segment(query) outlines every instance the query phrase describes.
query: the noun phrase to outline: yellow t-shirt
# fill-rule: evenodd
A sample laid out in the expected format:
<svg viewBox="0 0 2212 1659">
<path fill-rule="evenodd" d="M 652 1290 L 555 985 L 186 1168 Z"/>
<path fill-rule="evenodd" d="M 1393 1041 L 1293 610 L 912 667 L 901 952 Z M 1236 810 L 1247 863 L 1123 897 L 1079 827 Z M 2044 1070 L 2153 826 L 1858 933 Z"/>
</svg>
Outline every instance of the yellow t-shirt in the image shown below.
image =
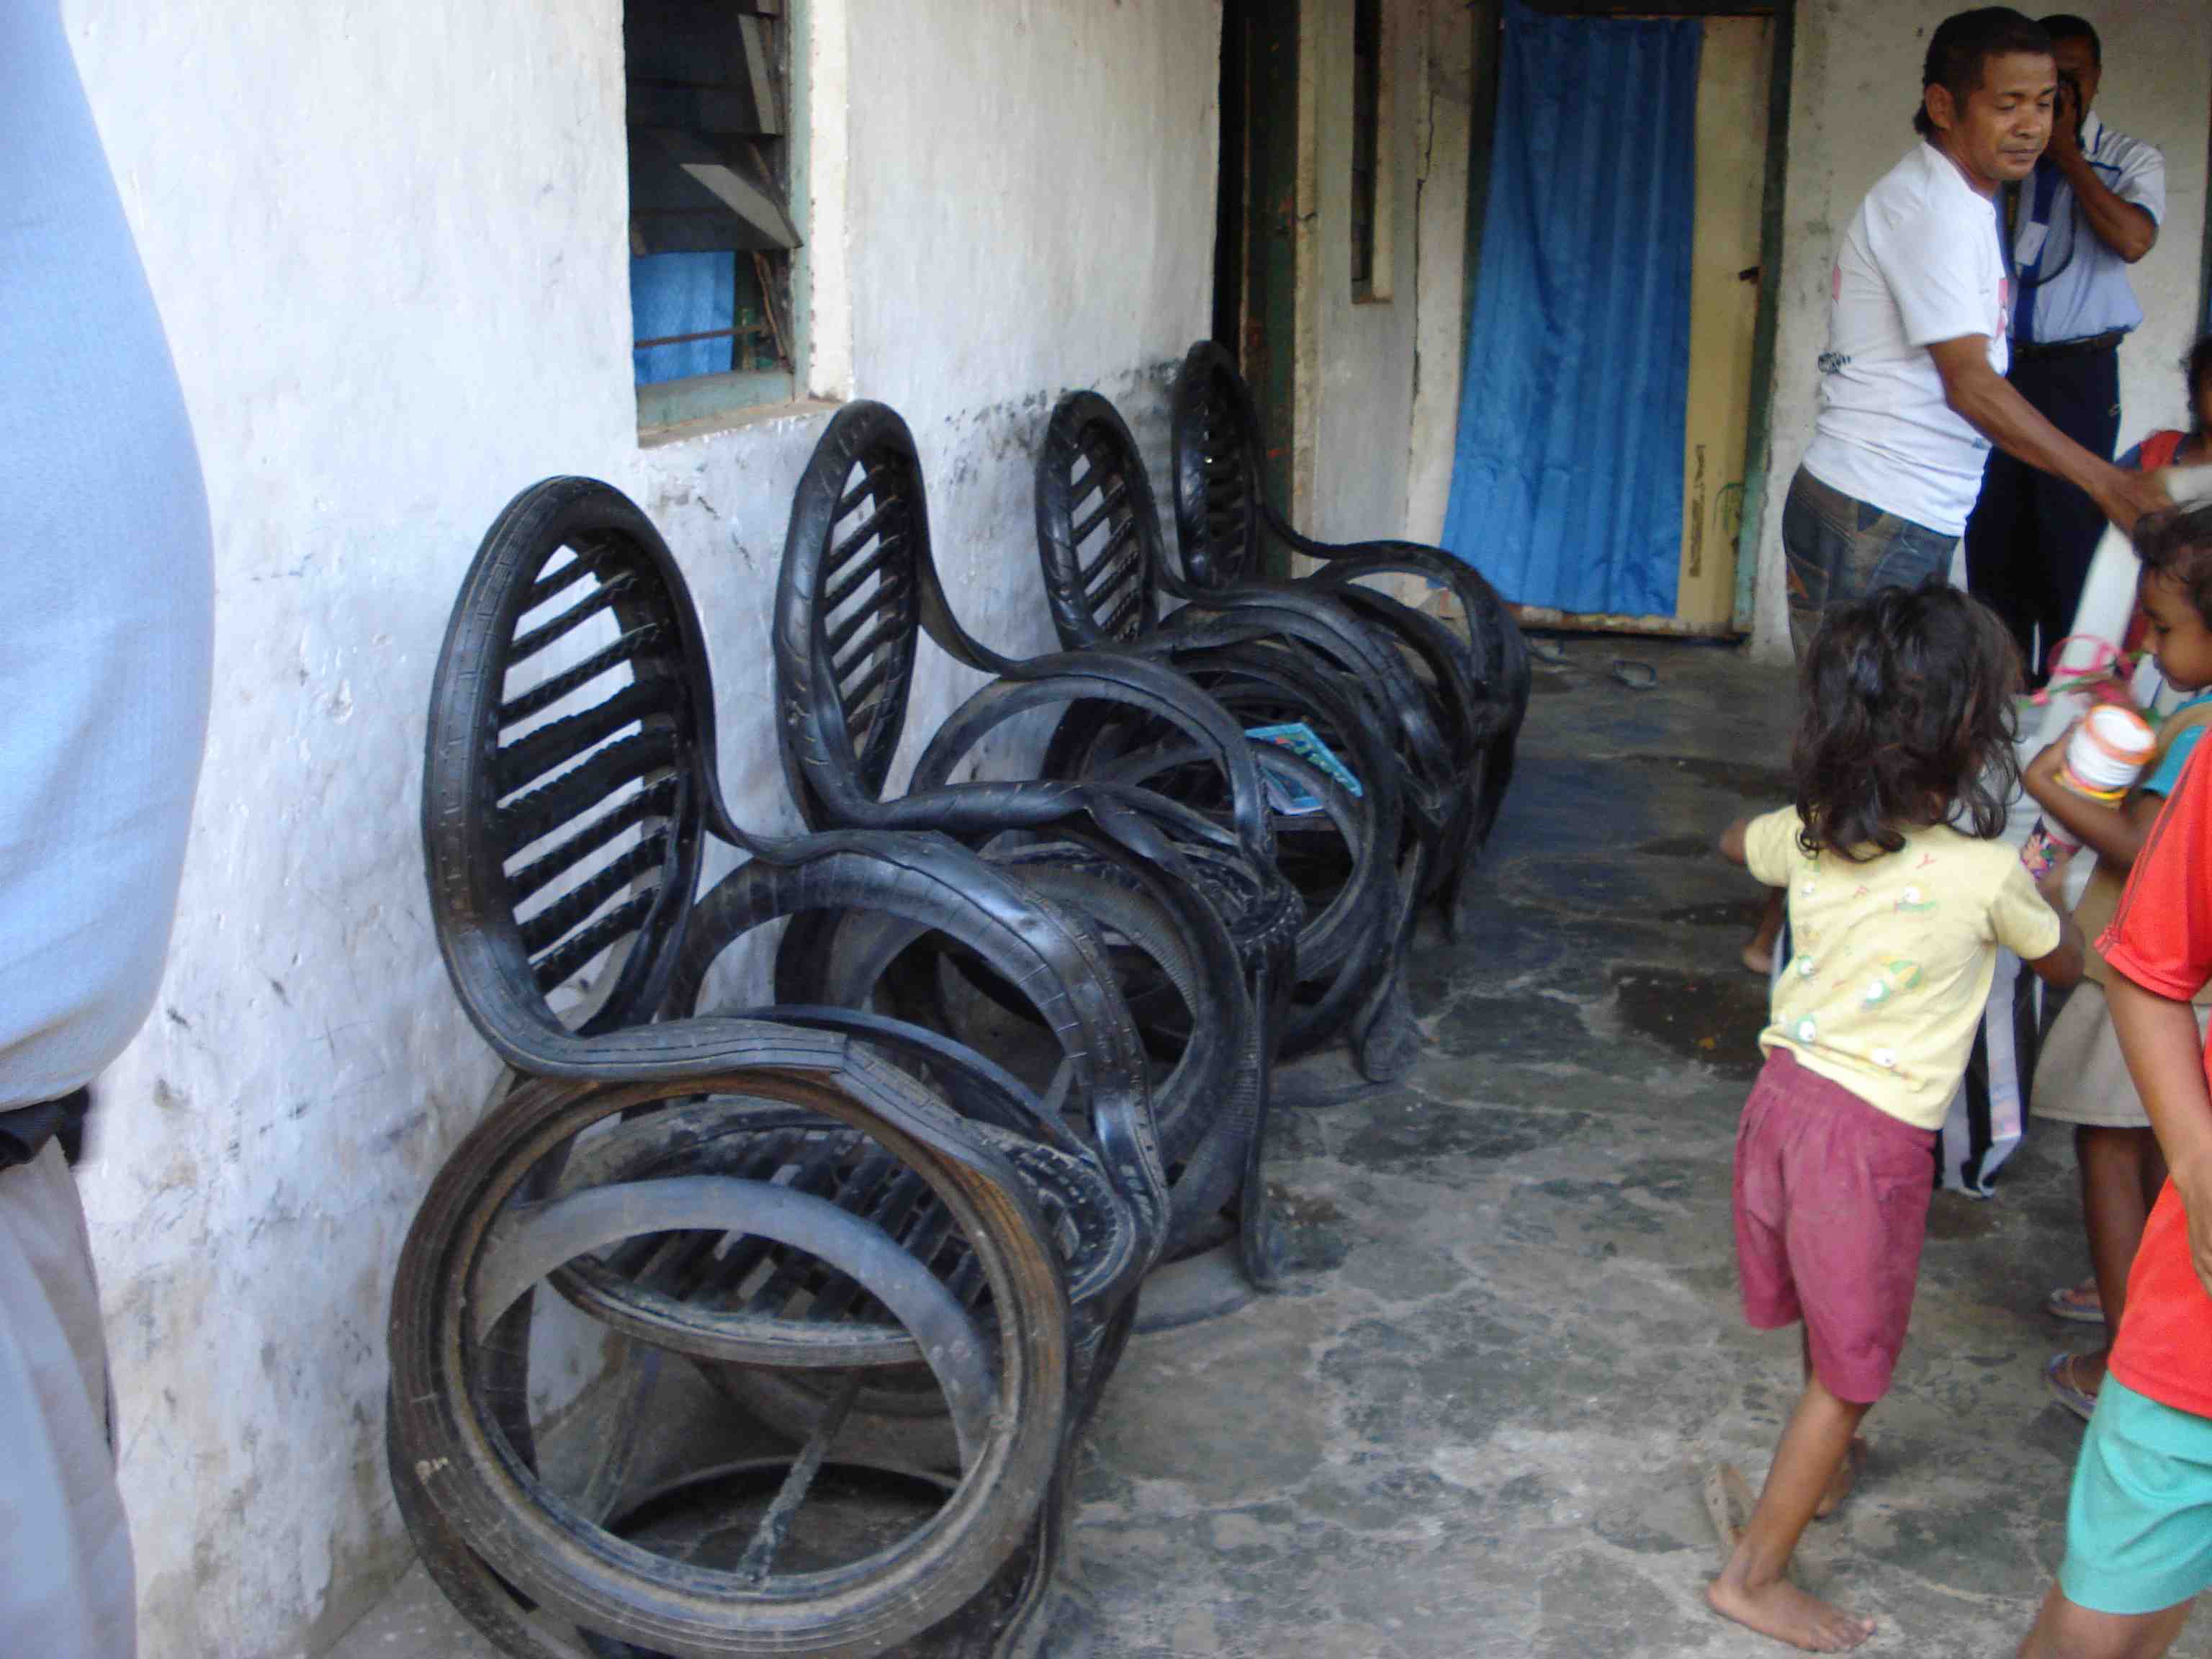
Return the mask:
<svg viewBox="0 0 2212 1659">
<path fill-rule="evenodd" d="M 1999 945 L 2032 961 L 2057 949 L 2063 930 L 2010 846 L 1939 827 L 1911 830 L 1901 850 L 1856 864 L 1826 850 L 1808 856 L 1796 842 L 1802 822 L 1794 808 L 1754 819 L 1746 836 L 1747 863 L 1759 880 L 1787 890 L 1792 953 L 1777 985 L 1761 1050 L 1787 1047 L 1802 1064 L 1897 1118 L 1923 1129 L 1940 1129 L 1961 1077 L 1990 988 Z"/>
</svg>

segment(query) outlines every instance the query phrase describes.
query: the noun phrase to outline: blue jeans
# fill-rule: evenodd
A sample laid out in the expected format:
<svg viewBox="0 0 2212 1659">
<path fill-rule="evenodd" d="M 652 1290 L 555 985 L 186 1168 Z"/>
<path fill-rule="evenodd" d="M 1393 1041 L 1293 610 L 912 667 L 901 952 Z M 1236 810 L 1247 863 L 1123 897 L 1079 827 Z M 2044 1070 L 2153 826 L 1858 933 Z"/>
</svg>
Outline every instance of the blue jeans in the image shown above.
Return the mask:
<svg viewBox="0 0 2212 1659">
<path fill-rule="evenodd" d="M 1930 577 L 1945 576 L 1959 537 L 1936 531 L 1844 494 L 1815 478 L 1801 466 L 1794 477 L 1785 501 L 1782 524 L 1791 638 L 1795 656 L 1802 662 L 1826 614 L 1886 588 L 1917 586 Z"/>
</svg>

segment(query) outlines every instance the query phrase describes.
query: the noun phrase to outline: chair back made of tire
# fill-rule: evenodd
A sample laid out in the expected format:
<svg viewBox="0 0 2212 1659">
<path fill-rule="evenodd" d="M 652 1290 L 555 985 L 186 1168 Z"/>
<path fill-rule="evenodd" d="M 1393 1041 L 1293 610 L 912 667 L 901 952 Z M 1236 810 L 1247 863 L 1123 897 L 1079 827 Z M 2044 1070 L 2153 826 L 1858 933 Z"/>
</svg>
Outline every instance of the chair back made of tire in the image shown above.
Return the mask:
<svg viewBox="0 0 2212 1659">
<path fill-rule="evenodd" d="M 1502 599 L 1468 561 L 1440 548 L 1391 538 L 1334 544 L 1304 535 L 1267 501 L 1260 482 L 1257 419 L 1249 387 L 1229 352 L 1212 342 L 1194 343 L 1177 372 L 1173 393 L 1176 523 L 1186 572 L 1192 582 L 1213 586 L 1223 572 L 1257 562 L 1263 537 L 1325 564 L 1300 585 L 1337 593 L 1395 632 L 1452 686 L 1471 785 L 1455 827 L 1461 853 L 1438 867 L 1449 914 L 1456 927 L 1463 876 L 1488 835 L 1511 775 L 1517 735 L 1530 696 L 1530 662 L 1518 627 Z M 1462 615 L 1452 626 L 1359 584 L 1374 577 L 1416 577 L 1451 592 Z"/>
<path fill-rule="evenodd" d="M 1200 618 L 1226 605 L 1266 635 L 1290 635 L 1335 672 L 1353 677 L 1405 730 L 1401 744 L 1416 775 L 1440 776 L 1452 767 L 1448 738 L 1400 659 L 1341 599 L 1302 584 L 1261 578 L 1250 568 L 1254 560 L 1220 547 L 1200 555 L 1206 576 L 1178 572 L 1164 550 L 1146 470 L 1128 428 L 1109 402 L 1094 392 L 1079 392 L 1062 398 L 1049 420 L 1037 465 L 1036 489 L 1040 562 L 1056 627 L 1069 643 L 1097 644 L 1115 623 L 1125 641 L 1141 637 L 1127 630 L 1140 620 L 1147 629 L 1158 613 L 1149 604 L 1140 610 L 1124 590 L 1123 569 L 1140 570 L 1174 596 L 1193 603 L 1173 619 L 1175 628 L 1215 627 Z M 1179 380 L 1179 391 L 1204 386 L 1212 396 L 1206 419 L 1224 431 L 1249 423 L 1237 416 L 1238 384 L 1211 371 Z M 1230 481 L 1249 471 L 1235 456 L 1247 447 L 1228 442 L 1212 449 L 1206 471 Z M 1224 501 L 1233 493 L 1226 482 L 1207 486 Z M 1225 617 L 1219 626 L 1234 629 L 1241 624 Z"/>
<path fill-rule="evenodd" d="M 942 586 L 925 529 L 921 470 L 910 433 L 893 410 L 865 402 L 840 410 L 822 436 L 796 495 L 777 598 L 777 672 L 787 766 L 805 781 L 825 822 L 880 828 L 929 829 L 981 845 L 1006 830 L 1048 831 L 1086 843 L 1093 875 L 1118 862 L 1133 881 L 1147 867 L 1187 890 L 1166 913 L 1203 902 L 1231 931 L 1240 963 L 1263 988 L 1286 982 L 1302 915 L 1297 894 L 1279 877 L 1260 769 L 1241 727 L 1182 674 L 1145 652 L 1094 648 L 1015 661 L 979 643 L 963 629 Z M 956 662 L 996 678 L 954 709 L 918 756 L 906 793 L 887 801 L 853 768 L 854 746 L 837 728 L 840 706 L 822 690 L 850 665 L 834 658 L 831 631 L 840 623 L 822 572 L 866 553 L 841 530 L 836 507 L 854 500 L 859 478 L 895 477 L 909 526 L 901 554 L 919 596 L 918 624 Z M 1227 782 L 1227 826 L 1133 783 L 1087 780 L 954 781 L 992 732 L 1024 713 L 1088 702 L 1115 705 L 1157 720 L 1193 746 L 1198 763 L 1217 768 Z M 827 948 L 823 922 L 803 918 L 784 936 L 784 957 L 797 939 L 811 957 Z M 1187 1163 L 1175 1205 L 1176 1225 L 1188 1225 L 1204 1182 L 1191 1183 Z M 1264 1071 L 1266 1043 L 1254 1025 L 1252 1073 Z M 1217 1116 L 1222 1126 L 1258 1118 L 1257 1105 Z M 1103 834 L 1086 842 L 1085 818 Z"/>
<path fill-rule="evenodd" d="M 1139 855 L 1173 865 L 1173 846 L 1144 819 L 1144 802 L 1080 783 L 1041 779 L 952 782 L 949 768 L 926 776 L 920 765 L 909 793 L 885 801 L 880 789 L 903 714 L 913 665 L 913 635 L 922 629 L 957 662 L 1012 683 L 984 688 L 932 738 L 932 752 L 940 754 L 951 732 L 986 732 L 1013 702 L 1028 708 L 1096 698 L 1138 705 L 1184 726 L 1231 778 L 1236 834 L 1263 862 L 1273 852 L 1260 775 L 1239 731 L 1176 672 L 1142 655 L 1066 652 L 1021 661 L 1000 655 L 969 635 L 948 603 L 931 550 L 921 467 L 908 428 L 893 409 L 865 401 L 846 405 L 829 423 L 796 490 L 775 601 L 775 651 L 779 738 L 787 775 L 811 826 L 933 829 L 963 838 L 1057 823 L 1086 811 Z M 885 650 L 882 678 L 860 658 L 874 647 Z M 881 766 L 866 764 L 876 743 L 883 744 Z"/>
<path fill-rule="evenodd" d="M 1339 599 L 1278 581 L 1241 580 L 1211 589 L 1182 580 L 1164 556 L 1146 467 L 1126 424 L 1108 399 L 1081 391 L 1065 397 L 1054 410 L 1037 460 L 1036 496 L 1041 568 L 1058 629 L 1069 643 L 1112 643 L 1109 619 L 1126 628 L 1140 612 L 1111 595 L 1121 575 L 1114 561 L 1150 571 L 1173 596 L 1190 601 L 1164 629 L 1128 641 L 1192 673 L 1245 725 L 1316 718 L 1326 708 L 1328 740 L 1350 755 L 1372 795 L 1352 807 L 1344 826 L 1355 878 L 1310 912 L 1297 954 L 1301 986 L 1283 1030 L 1284 1054 L 1301 1053 L 1351 1022 L 1355 1055 L 1370 1075 L 1393 1075 L 1410 1061 L 1417 1037 L 1401 994 L 1384 993 L 1389 1020 L 1353 1016 L 1375 985 L 1368 967 L 1386 937 L 1406 942 L 1390 862 L 1398 853 L 1400 776 L 1418 793 L 1424 775 L 1443 775 L 1449 756 L 1401 659 Z M 1073 711 L 1056 732 L 1047 769 L 1054 776 L 1099 775 L 1091 765 L 1069 763 L 1116 720 L 1113 711 Z M 1411 851 L 1404 873 L 1418 887 L 1426 855 Z M 1292 713 L 1268 708 L 1288 693 Z M 1382 975 L 1395 984 L 1397 969 L 1386 962 Z M 1358 901 L 1358 916 L 1345 912 L 1343 900 Z M 1393 726 L 1403 754 L 1390 747 Z"/>
<path fill-rule="evenodd" d="M 645 1024 L 657 1010 L 678 953 L 700 864 L 702 829 L 720 807 L 713 775 L 714 700 L 698 619 L 665 548 L 648 521 L 619 493 L 591 479 L 548 479 L 518 494 L 487 532 L 456 600 L 434 678 L 423 775 L 422 826 L 433 921 L 457 993 L 479 1030 L 507 1062 L 528 1072 L 576 1041 Z"/>
<path fill-rule="evenodd" d="M 1443 549 L 1394 538 L 1329 544 L 1303 534 L 1267 499 L 1258 470 L 1261 443 L 1251 393 L 1231 355 L 1214 342 L 1200 341 L 1188 349 L 1172 390 L 1176 523 L 1187 577 L 1194 584 L 1209 587 L 1251 572 L 1264 537 L 1271 537 L 1291 551 L 1326 562 L 1307 582 L 1366 603 L 1378 600 L 1349 587 L 1366 574 L 1417 574 L 1454 592 L 1464 613 L 1460 638 L 1466 673 L 1479 697 L 1498 704 L 1505 717 L 1494 735 L 1510 743 L 1528 701 L 1529 673 L 1524 642 L 1502 599 L 1470 562 Z"/>
<path fill-rule="evenodd" d="M 1045 586 L 1055 629 L 1065 647 L 1072 651 L 1108 643 L 1129 644 L 1150 634 L 1158 620 L 1156 586 L 1165 564 L 1159 519 L 1147 474 L 1125 423 L 1111 403 L 1093 392 L 1077 392 L 1061 399 L 1050 416 L 1036 475 L 1036 530 Z"/>
<path fill-rule="evenodd" d="M 1261 526 L 1258 432 L 1249 391 L 1228 352 L 1209 341 L 1192 346 L 1178 372 L 1172 392 L 1173 495 L 1178 543 L 1186 578 L 1199 588 L 1219 587 L 1260 574 L 1255 568 Z"/>
<path fill-rule="evenodd" d="M 921 573 L 928 565 L 929 526 L 919 461 L 903 422 L 881 404 L 848 404 L 829 424 L 795 491 L 777 586 L 774 658 L 781 752 L 788 785 L 808 826 L 818 830 L 855 823 L 880 796 L 902 734 L 913 678 L 923 603 Z"/>
</svg>

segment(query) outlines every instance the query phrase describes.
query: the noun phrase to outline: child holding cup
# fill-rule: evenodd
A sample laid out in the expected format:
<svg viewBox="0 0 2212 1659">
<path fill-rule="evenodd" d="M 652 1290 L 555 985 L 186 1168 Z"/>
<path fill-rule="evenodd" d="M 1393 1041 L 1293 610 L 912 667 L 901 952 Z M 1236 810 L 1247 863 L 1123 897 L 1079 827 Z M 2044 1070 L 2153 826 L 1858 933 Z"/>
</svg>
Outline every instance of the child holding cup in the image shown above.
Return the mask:
<svg viewBox="0 0 2212 1659">
<path fill-rule="evenodd" d="M 2212 508 L 2200 507 L 2147 523 L 2137 538 L 2146 642 L 2169 684 L 2197 694 L 2168 714 L 2147 747 L 2141 718 L 2115 706 L 2101 706 L 2029 763 L 2022 781 L 2045 817 L 2026 854 L 2031 868 L 2070 845 L 2087 847 L 2099 865 L 2075 913 L 2085 935 L 2094 940 L 2111 918 L 2119 891 L 2212 716 Z M 2055 1290 L 2045 1304 L 2053 1315 L 2117 1331 L 2124 1306 L 2127 1277 L 2152 1202 L 2165 1179 L 2165 1164 L 2119 1049 L 2105 997 L 2108 969 L 2093 953 L 2085 975 L 2046 1037 L 2030 1095 L 2033 1116 L 2073 1124 L 2094 1284 Z M 2045 1381 L 2057 1399 L 2086 1419 L 2094 1408 L 2110 1347 L 2109 1337 L 2088 1352 L 2056 1354 L 2045 1368 Z M 2199 1000 L 2200 1027 L 2209 1015 Z"/>
</svg>

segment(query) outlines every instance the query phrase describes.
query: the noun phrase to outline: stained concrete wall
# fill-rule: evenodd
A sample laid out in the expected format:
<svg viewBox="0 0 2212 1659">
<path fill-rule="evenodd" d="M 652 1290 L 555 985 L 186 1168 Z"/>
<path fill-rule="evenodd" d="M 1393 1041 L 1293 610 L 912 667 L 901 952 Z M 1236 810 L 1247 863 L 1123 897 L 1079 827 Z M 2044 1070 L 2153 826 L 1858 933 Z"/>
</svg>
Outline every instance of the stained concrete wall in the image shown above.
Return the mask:
<svg viewBox="0 0 2212 1659">
<path fill-rule="evenodd" d="M 217 547 L 216 702 L 168 978 L 152 1023 L 107 1079 L 97 1158 L 83 1176 L 108 1309 L 149 1659 L 313 1652 L 403 1559 L 381 1456 L 386 1300 L 404 1225 L 434 1168 L 477 1113 L 494 1069 L 447 987 L 428 924 L 415 817 L 423 710 L 448 605 L 483 529 L 516 488 L 556 471 L 602 475 L 643 501 L 672 541 L 704 611 L 720 678 L 726 772 L 738 812 L 757 824 L 789 823 L 768 720 L 766 617 L 789 494 L 824 416 L 817 410 L 641 449 L 631 398 L 620 0 L 503 6 L 236 7 L 215 0 L 67 0 L 69 28 L 175 353 L 208 476 Z M 1060 391 L 1094 384 L 1121 401 L 1158 456 L 1166 374 L 1207 321 L 1219 9 L 1206 0 L 812 0 L 811 326 L 816 389 L 891 400 L 915 425 L 948 581 L 974 630 L 1013 651 L 1048 641 L 1031 538 L 1030 447 Z M 927 647 L 912 719 L 931 728 L 962 687 Z"/>
<path fill-rule="evenodd" d="M 1799 0 L 1794 58 L 1786 197 L 1786 228 L 1774 383 L 1773 448 L 1760 526 L 1753 649 L 1769 657 L 1788 655 L 1779 525 L 1782 497 L 1811 434 L 1817 384 L 1816 356 L 1825 348 L 1829 269 L 1835 247 L 1866 191 L 1916 140 L 1910 128 L 1929 32 L 1948 8 L 1909 0 Z M 2207 121 L 2212 115 L 2212 8 L 2155 0 L 2114 0 L 2091 13 L 2103 39 L 2105 67 L 2097 109 L 2110 123 L 2165 151 L 2169 209 L 2157 246 L 2132 275 L 2148 321 L 2122 350 L 2123 447 L 2155 427 L 2183 423 L 2185 405 L 2176 362 L 2197 333 L 2206 190 Z"/>
</svg>

